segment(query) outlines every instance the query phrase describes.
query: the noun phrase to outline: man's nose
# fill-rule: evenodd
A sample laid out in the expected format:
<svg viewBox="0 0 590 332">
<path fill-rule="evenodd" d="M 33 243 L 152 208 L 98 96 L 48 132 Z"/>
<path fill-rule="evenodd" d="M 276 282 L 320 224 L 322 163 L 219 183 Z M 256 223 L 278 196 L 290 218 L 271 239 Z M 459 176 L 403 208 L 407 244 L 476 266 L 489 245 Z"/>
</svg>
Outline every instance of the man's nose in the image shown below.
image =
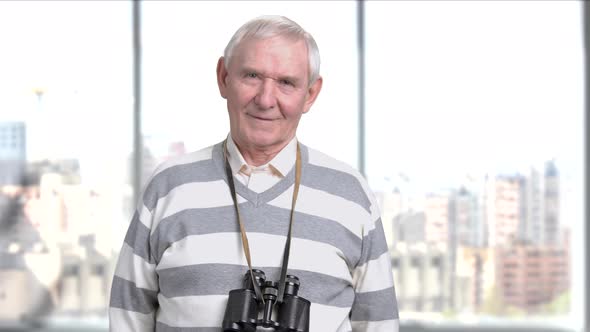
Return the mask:
<svg viewBox="0 0 590 332">
<path fill-rule="evenodd" d="M 268 78 L 263 80 L 260 86 L 257 94 L 255 99 L 255 103 L 262 109 L 270 109 L 275 107 L 277 102 L 275 92 L 275 84 L 274 80 Z"/>
</svg>

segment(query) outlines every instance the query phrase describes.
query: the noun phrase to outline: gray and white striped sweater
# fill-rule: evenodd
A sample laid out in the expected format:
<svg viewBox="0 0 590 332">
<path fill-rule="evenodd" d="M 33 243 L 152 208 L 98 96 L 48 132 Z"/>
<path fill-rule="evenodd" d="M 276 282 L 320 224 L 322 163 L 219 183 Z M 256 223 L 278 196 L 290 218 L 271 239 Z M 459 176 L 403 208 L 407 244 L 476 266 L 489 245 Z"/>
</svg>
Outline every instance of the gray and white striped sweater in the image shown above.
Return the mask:
<svg viewBox="0 0 590 332">
<path fill-rule="evenodd" d="M 111 331 L 220 332 L 229 290 L 241 288 L 247 265 L 243 252 L 239 229 L 225 171 L 221 143 L 166 162 L 158 167 L 145 189 L 122 246 L 112 285 L 109 313 Z M 389 255 L 376 202 L 364 179 L 352 168 L 300 143 L 302 158 L 302 179 L 296 207 L 288 273 L 298 276 L 301 282 L 299 295 L 311 301 L 310 332 L 346 331 L 398 331 L 398 314 Z M 258 194 L 250 190 L 239 181 L 234 181 L 240 210 L 249 240 L 253 266 L 264 271 L 268 280 L 278 281 L 284 245 L 287 233 L 295 172 L 294 168 L 272 188 Z"/>
</svg>

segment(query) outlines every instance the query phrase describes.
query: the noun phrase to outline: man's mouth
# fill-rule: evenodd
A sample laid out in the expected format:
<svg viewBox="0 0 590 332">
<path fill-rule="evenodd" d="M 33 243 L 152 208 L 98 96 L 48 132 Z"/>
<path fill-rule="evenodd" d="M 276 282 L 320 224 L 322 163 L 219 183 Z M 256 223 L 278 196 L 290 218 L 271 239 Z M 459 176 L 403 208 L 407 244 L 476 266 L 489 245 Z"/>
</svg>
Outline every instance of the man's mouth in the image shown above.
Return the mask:
<svg viewBox="0 0 590 332">
<path fill-rule="evenodd" d="M 261 117 L 249 114 L 247 115 L 255 119 L 263 121 L 273 121 L 276 119 L 271 118 Z"/>
</svg>

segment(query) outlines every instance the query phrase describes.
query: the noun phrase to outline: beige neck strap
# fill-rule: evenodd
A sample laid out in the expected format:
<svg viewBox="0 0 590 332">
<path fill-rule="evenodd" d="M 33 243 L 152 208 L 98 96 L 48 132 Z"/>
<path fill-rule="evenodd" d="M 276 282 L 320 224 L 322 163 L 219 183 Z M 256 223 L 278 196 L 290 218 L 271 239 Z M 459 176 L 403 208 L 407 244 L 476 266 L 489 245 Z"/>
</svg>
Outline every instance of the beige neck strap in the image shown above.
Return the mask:
<svg viewBox="0 0 590 332">
<path fill-rule="evenodd" d="M 289 256 L 295 207 L 301 180 L 301 154 L 299 144 L 297 146 L 295 170 L 295 180 L 293 192 L 289 227 L 283 257 L 277 302 L 281 303 L 284 295 L 285 283 L 287 269 Z M 245 229 L 239 211 L 235 186 L 231 169 L 228 159 L 227 140 L 223 143 L 224 151 L 224 156 L 226 172 L 228 183 L 232 196 L 239 226 L 241 234 L 243 249 L 245 254 L 254 288 L 257 298 L 263 302 L 264 302 L 260 288 L 256 282 L 253 273 L 249 245 Z"/>
</svg>

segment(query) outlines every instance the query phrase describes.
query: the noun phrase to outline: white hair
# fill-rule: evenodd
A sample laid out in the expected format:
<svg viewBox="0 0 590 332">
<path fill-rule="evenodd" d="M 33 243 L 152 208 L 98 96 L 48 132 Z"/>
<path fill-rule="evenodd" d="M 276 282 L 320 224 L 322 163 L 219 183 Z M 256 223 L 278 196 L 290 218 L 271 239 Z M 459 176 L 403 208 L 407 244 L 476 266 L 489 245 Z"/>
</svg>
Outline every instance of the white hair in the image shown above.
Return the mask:
<svg viewBox="0 0 590 332">
<path fill-rule="evenodd" d="M 227 69 L 232 58 L 233 53 L 236 47 L 243 41 L 250 38 L 259 39 L 265 39 L 276 36 L 284 36 L 305 41 L 308 51 L 308 57 L 309 87 L 319 78 L 320 62 L 320 56 L 318 47 L 313 37 L 295 22 L 283 16 L 271 15 L 266 15 L 258 17 L 247 22 L 238 29 L 232 37 L 224 50 L 225 68 Z"/>
</svg>

